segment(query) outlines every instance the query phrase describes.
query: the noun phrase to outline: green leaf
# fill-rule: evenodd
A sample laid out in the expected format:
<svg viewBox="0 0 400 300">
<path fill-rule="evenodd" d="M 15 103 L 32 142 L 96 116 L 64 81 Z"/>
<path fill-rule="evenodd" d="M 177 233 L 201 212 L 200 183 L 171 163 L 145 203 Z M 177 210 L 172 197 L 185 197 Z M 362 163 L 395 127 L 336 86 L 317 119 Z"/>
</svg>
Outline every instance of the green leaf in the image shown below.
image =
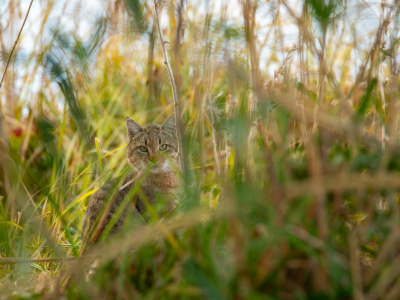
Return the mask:
<svg viewBox="0 0 400 300">
<path fill-rule="evenodd" d="M 371 101 L 372 94 L 377 84 L 377 80 L 378 79 L 374 78 L 368 83 L 366 94 L 362 97 L 361 102 L 357 111 L 357 114 L 360 116 L 364 116 L 367 111 Z"/>
</svg>

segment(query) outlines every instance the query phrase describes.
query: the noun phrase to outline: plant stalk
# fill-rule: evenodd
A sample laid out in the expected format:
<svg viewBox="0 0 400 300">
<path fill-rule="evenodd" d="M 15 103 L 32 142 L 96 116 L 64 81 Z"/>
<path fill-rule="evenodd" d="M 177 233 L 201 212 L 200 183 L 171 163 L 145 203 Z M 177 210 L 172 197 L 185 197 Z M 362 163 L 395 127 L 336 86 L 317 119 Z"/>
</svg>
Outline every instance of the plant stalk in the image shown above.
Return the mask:
<svg viewBox="0 0 400 300">
<path fill-rule="evenodd" d="M 175 123 L 177 139 L 178 148 L 180 163 L 181 171 L 185 174 L 184 162 L 183 158 L 182 135 L 180 117 L 180 109 L 179 104 L 176 84 L 175 80 L 169 60 L 167 52 L 165 47 L 165 43 L 163 35 L 160 24 L 159 10 L 160 4 L 158 0 L 154 0 L 157 26 L 164 59 L 164 63 L 167 67 L 168 72 L 171 86 L 173 94 L 174 107 L 175 115 Z"/>
<path fill-rule="evenodd" d="M 33 2 L 33 0 L 31 0 L 26 14 L 24 19 L 20 30 L 14 44 L 10 54 L 6 63 L 5 69 L 4 69 L 2 77 L 0 83 L 0 91 L 7 71 L 12 57 L 18 42 L 21 35 L 22 31 L 24 27 L 28 16 Z"/>
</svg>

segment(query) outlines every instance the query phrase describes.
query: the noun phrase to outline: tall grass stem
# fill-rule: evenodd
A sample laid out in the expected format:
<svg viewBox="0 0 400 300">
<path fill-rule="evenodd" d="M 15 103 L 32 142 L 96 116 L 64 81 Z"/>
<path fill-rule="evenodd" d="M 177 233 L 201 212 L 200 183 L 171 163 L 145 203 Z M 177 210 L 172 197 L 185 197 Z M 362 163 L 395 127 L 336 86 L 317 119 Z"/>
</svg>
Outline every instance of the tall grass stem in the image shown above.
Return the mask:
<svg viewBox="0 0 400 300">
<path fill-rule="evenodd" d="M 20 37 L 23 29 L 25 25 L 27 19 L 32 5 L 33 4 L 33 0 L 31 0 L 26 14 L 19 32 L 12 49 L 10 54 L 6 63 L 5 69 L 4 69 L 0 83 L 0 91 L 2 86 L 2 85 L 7 71 L 12 58 L 13 54 L 15 50 Z"/>
</svg>

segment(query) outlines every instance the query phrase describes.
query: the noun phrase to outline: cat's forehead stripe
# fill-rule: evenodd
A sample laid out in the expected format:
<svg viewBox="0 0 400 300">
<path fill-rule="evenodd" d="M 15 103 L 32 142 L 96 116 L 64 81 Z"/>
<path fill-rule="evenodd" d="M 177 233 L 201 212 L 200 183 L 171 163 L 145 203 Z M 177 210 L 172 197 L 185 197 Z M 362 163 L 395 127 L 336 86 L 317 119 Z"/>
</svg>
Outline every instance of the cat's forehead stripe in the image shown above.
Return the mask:
<svg viewBox="0 0 400 300">
<path fill-rule="evenodd" d="M 145 137 L 146 131 L 145 133 L 144 131 L 132 137 L 136 140 L 138 140 L 143 138 L 144 135 Z"/>
<path fill-rule="evenodd" d="M 152 131 L 150 131 L 149 134 L 149 138 L 152 140 L 156 139 L 158 134 L 157 135 L 158 132 L 154 130 Z"/>
<path fill-rule="evenodd" d="M 145 146 L 152 149 L 152 151 L 157 151 L 159 145 L 163 144 L 167 144 L 173 147 L 176 147 L 176 138 L 174 133 L 169 130 L 163 130 L 162 126 L 158 125 L 147 125 L 142 127 L 143 130 L 138 133 L 138 134 L 130 136 L 128 149 L 132 151 L 141 145 Z"/>
</svg>

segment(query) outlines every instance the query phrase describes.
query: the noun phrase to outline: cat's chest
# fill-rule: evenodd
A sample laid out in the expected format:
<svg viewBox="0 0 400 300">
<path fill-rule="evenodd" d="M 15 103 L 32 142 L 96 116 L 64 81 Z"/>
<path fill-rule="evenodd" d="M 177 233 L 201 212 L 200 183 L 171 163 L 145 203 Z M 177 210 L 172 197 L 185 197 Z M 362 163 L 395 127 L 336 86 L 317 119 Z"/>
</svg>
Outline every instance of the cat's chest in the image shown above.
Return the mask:
<svg viewBox="0 0 400 300">
<path fill-rule="evenodd" d="M 163 172 L 159 172 L 151 174 L 144 182 L 143 184 L 143 188 L 149 189 L 153 189 L 156 191 L 169 193 L 176 189 L 179 185 L 179 181 L 178 178 L 174 172 L 170 172 L 167 171 Z"/>
</svg>

